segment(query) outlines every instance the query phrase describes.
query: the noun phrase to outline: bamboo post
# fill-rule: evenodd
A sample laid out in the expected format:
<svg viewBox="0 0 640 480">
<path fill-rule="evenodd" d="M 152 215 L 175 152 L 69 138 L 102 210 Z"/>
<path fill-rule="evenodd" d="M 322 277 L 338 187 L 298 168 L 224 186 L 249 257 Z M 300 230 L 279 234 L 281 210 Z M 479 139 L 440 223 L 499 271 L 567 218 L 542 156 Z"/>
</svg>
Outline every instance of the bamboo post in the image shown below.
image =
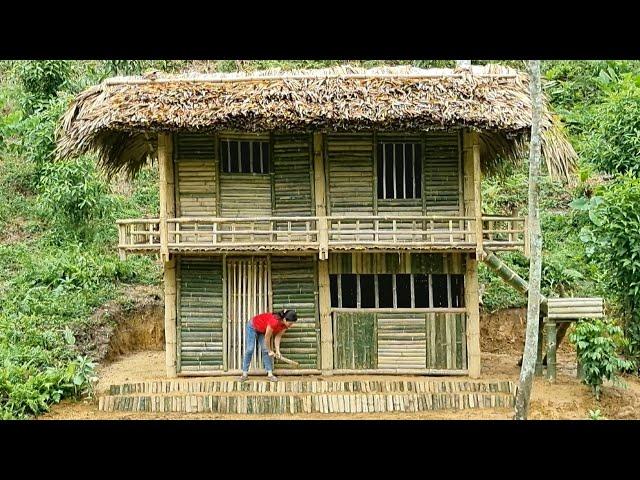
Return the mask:
<svg viewBox="0 0 640 480">
<path fill-rule="evenodd" d="M 314 169 L 315 212 L 318 219 L 319 260 L 318 265 L 318 301 L 320 321 L 321 353 L 321 367 L 323 374 L 328 375 L 332 374 L 334 361 L 333 354 L 333 334 L 331 322 L 330 286 L 328 264 L 328 228 L 325 183 L 325 170 L 323 150 L 324 140 L 322 132 L 313 133 Z"/>
<path fill-rule="evenodd" d="M 465 303 L 467 311 L 467 337 L 468 369 L 470 378 L 479 378 L 481 371 L 480 329 L 479 295 L 478 276 L 478 269 L 477 260 L 467 256 L 466 263 L 465 290 Z"/>
<path fill-rule="evenodd" d="M 474 198 L 475 193 L 474 184 L 474 168 L 472 140 L 472 135 L 466 128 L 462 134 L 463 160 L 463 184 L 464 206 L 464 216 L 469 217 L 475 217 L 475 212 Z M 474 243 L 475 231 L 475 221 L 469 219 L 468 226 L 469 232 L 466 237 L 466 243 Z M 473 228 L 471 228 L 473 223 Z"/>
<path fill-rule="evenodd" d="M 584 379 L 584 367 L 580 361 L 580 357 L 579 352 L 578 350 L 576 353 L 577 360 L 576 361 L 576 375 L 577 379 L 582 380 Z"/>
<path fill-rule="evenodd" d="M 177 370 L 176 357 L 177 353 L 176 332 L 177 328 L 176 317 L 177 316 L 176 303 L 177 298 L 176 291 L 176 260 L 174 256 L 164 263 L 164 282 L 165 304 L 165 353 L 167 376 L 171 378 L 177 377 Z"/>
<path fill-rule="evenodd" d="M 229 368 L 228 355 L 228 345 L 229 341 L 228 334 L 228 317 L 229 313 L 228 304 L 228 297 L 229 293 L 227 285 L 227 257 L 224 253 L 221 260 L 222 274 L 222 324 L 223 346 L 223 370 L 227 372 Z"/>
<path fill-rule="evenodd" d="M 160 257 L 164 265 L 165 316 L 165 351 L 167 375 L 171 378 L 176 377 L 177 373 L 176 357 L 177 353 L 176 331 L 177 327 L 176 320 L 177 315 L 176 300 L 176 259 L 170 257 L 168 247 L 168 226 L 167 219 L 175 217 L 175 201 L 172 135 L 168 133 L 158 133 L 158 146 L 160 218 Z"/>
<path fill-rule="evenodd" d="M 473 132 L 471 136 L 473 153 L 473 175 L 474 197 L 474 214 L 476 222 L 476 258 L 481 261 L 484 255 L 483 246 L 482 206 L 481 191 L 481 175 L 480 160 L 479 137 L 477 133 Z"/>
<path fill-rule="evenodd" d="M 322 262 L 328 260 L 328 230 L 326 196 L 325 185 L 325 170 L 323 150 L 324 140 L 323 134 L 316 131 L 313 136 L 314 168 L 314 184 L 315 206 L 315 214 L 318 218 L 317 227 L 318 231 L 319 257 Z"/>
<path fill-rule="evenodd" d="M 160 213 L 160 257 L 162 262 L 167 262 L 169 257 L 168 242 L 169 244 L 167 219 L 175 217 L 175 192 L 174 177 L 172 136 L 168 133 L 158 133 L 158 140 L 159 187 Z"/>
<path fill-rule="evenodd" d="M 525 217 L 524 222 L 524 253 L 525 257 L 529 258 L 530 256 L 530 240 L 528 228 L 528 217 Z"/>
<path fill-rule="evenodd" d="M 557 337 L 556 321 L 548 318 L 546 324 L 547 344 L 547 373 L 546 377 L 549 382 L 554 383 L 556 379 L 556 359 Z"/>
<path fill-rule="evenodd" d="M 127 225 L 119 224 L 118 226 L 119 242 L 119 246 L 118 250 L 119 258 L 122 261 L 126 260 L 126 252 L 125 248 L 123 248 L 126 242 L 126 229 Z"/>
<path fill-rule="evenodd" d="M 536 357 L 536 361 L 534 373 L 535 376 L 543 376 L 543 366 L 542 362 L 543 352 L 543 338 L 542 317 L 539 322 L 538 335 L 538 340 Z"/>
</svg>

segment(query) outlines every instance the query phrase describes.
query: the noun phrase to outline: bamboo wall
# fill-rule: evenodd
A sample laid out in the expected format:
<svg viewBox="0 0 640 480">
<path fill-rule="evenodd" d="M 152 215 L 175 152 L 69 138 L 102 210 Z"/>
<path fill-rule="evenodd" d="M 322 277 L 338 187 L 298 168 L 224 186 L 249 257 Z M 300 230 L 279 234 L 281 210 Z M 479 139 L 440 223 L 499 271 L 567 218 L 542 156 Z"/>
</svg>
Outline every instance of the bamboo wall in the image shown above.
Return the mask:
<svg viewBox="0 0 640 480">
<path fill-rule="evenodd" d="M 383 370 L 406 370 L 429 369 L 442 371 L 467 369 L 466 318 L 465 313 L 392 313 L 371 311 L 355 312 L 333 311 L 335 369 L 358 370 L 374 369 Z M 465 260 L 463 254 L 391 253 L 340 253 L 329 255 L 329 274 L 378 274 L 385 273 L 408 274 L 465 274 Z"/>
<path fill-rule="evenodd" d="M 223 217 L 268 217 L 272 215 L 271 200 L 271 179 L 269 174 L 252 174 L 220 173 L 220 215 Z"/>
<path fill-rule="evenodd" d="M 423 168 L 423 191 L 425 206 L 425 215 L 457 215 L 462 214 L 461 208 L 462 202 L 460 135 L 456 132 L 449 133 L 429 133 L 424 137 L 425 142 Z"/>
<path fill-rule="evenodd" d="M 272 137 L 273 143 L 273 212 L 274 216 L 310 216 L 314 215 L 313 195 L 312 139 L 310 135 L 275 135 Z"/>
<path fill-rule="evenodd" d="M 460 134 L 456 132 L 430 132 L 420 135 L 372 134 L 329 134 L 326 139 L 325 154 L 327 176 L 329 215 L 372 215 L 376 214 L 413 215 L 456 215 L 462 213 L 462 174 L 460 150 Z M 222 173 L 217 158 L 217 135 L 203 134 L 177 134 L 175 138 L 174 158 L 176 163 L 176 215 L 181 216 L 203 216 L 207 215 L 228 217 L 313 215 L 313 173 L 311 136 L 307 134 L 292 135 L 274 134 L 270 136 L 272 170 L 270 174 L 244 174 Z M 423 189 L 421 199 L 377 199 L 377 180 L 376 141 L 397 142 L 422 142 Z M 234 134 L 233 139 L 258 138 L 254 135 Z"/>
<path fill-rule="evenodd" d="M 271 272 L 274 310 L 279 310 L 283 308 L 294 309 L 298 312 L 298 322 L 282 337 L 281 350 L 284 356 L 300 363 L 300 368 L 319 368 L 318 356 L 320 339 L 318 331 L 319 327 L 317 319 L 315 257 L 280 257 L 272 256 L 271 261 Z M 287 368 L 286 364 L 276 361 L 276 367 Z"/>
<path fill-rule="evenodd" d="M 332 134 L 327 136 L 326 146 L 327 178 L 330 215 L 372 215 L 376 214 L 411 215 L 458 215 L 462 213 L 462 193 L 461 141 L 460 132 L 429 132 L 421 135 L 374 134 Z M 377 171 L 376 152 L 377 141 L 386 142 L 413 142 L 422 144 L 422 199 L 377 199 L 377 177 L 383 174 Z"/>
<path fill-rule="evenodd" d="M 374 180 L 374 146 L 372 134 L 327 134 L 325 159 L 328 173 L 328 215 L 369 216 L 374 214 L 374 199 L 377 195 Z"/>
<path fill-rule="evenodd" d="M 178 363 L 178 372 L 189 372 L 205 370 L 214 370 L 223 368 L 223 326 L 222 263 L 220 257 L 206 257 L 202 258 L 186 257 L 180 257 L 178 261 L 177 280 Z"/>
<path fill-rule="evenodd" d="M 176 216 L 217 216 L 217 183 L 218 169 L 215 151 L 215 139 L 213 135 L 191 134 L 177 134 L 174 141 L 174 149 L 176 196 Z"/>
<path fill-rule="evenodd" d="M 334 341 L 335 369 L 358 370 L 376 369 L 381 370 L 419 370 L 428 369 L 441 371 L 452 370 L 467 370 L 466 329 L 466 316 L 462 313 L 387 313 L 369 311 L 365 312 L 334 312 Z"/>
</svg>

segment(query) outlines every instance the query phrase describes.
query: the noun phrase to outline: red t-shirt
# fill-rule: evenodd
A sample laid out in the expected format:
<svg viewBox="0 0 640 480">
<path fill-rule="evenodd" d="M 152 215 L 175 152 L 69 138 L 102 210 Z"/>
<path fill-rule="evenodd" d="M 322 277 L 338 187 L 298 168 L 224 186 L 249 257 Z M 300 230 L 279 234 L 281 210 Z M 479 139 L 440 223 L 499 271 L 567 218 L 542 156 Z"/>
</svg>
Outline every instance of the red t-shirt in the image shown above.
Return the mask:
<svg viewBox="0 0 640 480">
<path fill-rule="evenodd" d="M 271 313 L 264 313 L 254 316 L 252 320 L 252 324 L 255 330 L 260 333 L 265 333 L 267 326 L 271 326 L 272 329 L 275 335 L 288 327 L 281 321 L 279 316 L 275 314 Z"/>
</svg>

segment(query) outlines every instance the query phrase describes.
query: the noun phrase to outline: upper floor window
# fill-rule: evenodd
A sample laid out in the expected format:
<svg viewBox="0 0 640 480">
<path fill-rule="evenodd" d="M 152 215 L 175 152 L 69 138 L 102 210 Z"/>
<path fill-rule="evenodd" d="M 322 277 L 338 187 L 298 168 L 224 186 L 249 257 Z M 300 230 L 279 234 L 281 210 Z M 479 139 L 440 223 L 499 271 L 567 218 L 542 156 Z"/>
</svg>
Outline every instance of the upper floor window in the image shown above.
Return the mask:
<svg viewBox="0 0 640 480">
<path fill-rule="evenodd" d="M 269 141 L 237 140 L 220 139 L 221 151 L 221 160 L 222 172 L 229 173 L 251 173 L 266 174 L 270 172 Z"/>
<path fill-rule="evenodd" d="M 422 147 L 420 143 L 414 142 L 401 143 L 393 142 L 382 142 L 378 143 L 377 160 L 377 195 L 379 199 L 421 199 L 422 189 L 421 183 L 422 179 Z"/>
<path fill-rule="evenodd" d="M 331 306 L 335 308 L 462 308 L 464 304 L 464 275 L 456 274 L 330 274 L 330 283 Z"/>
</svg>

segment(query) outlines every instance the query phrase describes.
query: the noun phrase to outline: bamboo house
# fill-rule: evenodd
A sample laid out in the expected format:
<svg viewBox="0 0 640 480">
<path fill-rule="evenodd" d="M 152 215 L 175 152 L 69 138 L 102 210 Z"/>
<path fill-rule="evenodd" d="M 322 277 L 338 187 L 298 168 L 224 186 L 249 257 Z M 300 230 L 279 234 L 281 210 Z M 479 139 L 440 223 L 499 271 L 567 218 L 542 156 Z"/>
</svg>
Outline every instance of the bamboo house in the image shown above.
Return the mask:
<svg viewBox="0 0 640 480">
<path fill-rule="evenodd" d="M 364 69 L 349 67 L 306 71 L 112 78 L 79 94 L 61 121 L 58 143 L 59 157 L 94 151 L 110 174 L 124 170 L 134 174 L 151 158 L 157 158 L 160 177 L 160 218 L 118 220 L 120 253 L 158 254 L 164 265 L 166 357 L 167 376 L 218 375 L 240 372 L 245 322 L 259 312 L 287 307 L 297 309 L 300 321 L 282 339 L 282 354 L 300 363 L 297 369 L 276 361 L 276 374 L 341 374 L 366 373 L 467 375 L 478 378 L 480 371 L 478 262 L 487 260 L 507 280 L 510 272 L 492 252 L 511 250 L 527 251 L 525 218 L 488 216 L 482 213 L 480 176 L 503 162 L 527 157 L 531 110 L 527 75 L 502 66 L 473 67 L 462 69 L 422 69 L 407 67 Z M 547 110 L 543 118 L 543 153 L 549 174 L 568 179 L 576 156 L 554 117 Z M 261 359 L 256 355 L 253 371 L 261 371 Z"/>
</svg>

